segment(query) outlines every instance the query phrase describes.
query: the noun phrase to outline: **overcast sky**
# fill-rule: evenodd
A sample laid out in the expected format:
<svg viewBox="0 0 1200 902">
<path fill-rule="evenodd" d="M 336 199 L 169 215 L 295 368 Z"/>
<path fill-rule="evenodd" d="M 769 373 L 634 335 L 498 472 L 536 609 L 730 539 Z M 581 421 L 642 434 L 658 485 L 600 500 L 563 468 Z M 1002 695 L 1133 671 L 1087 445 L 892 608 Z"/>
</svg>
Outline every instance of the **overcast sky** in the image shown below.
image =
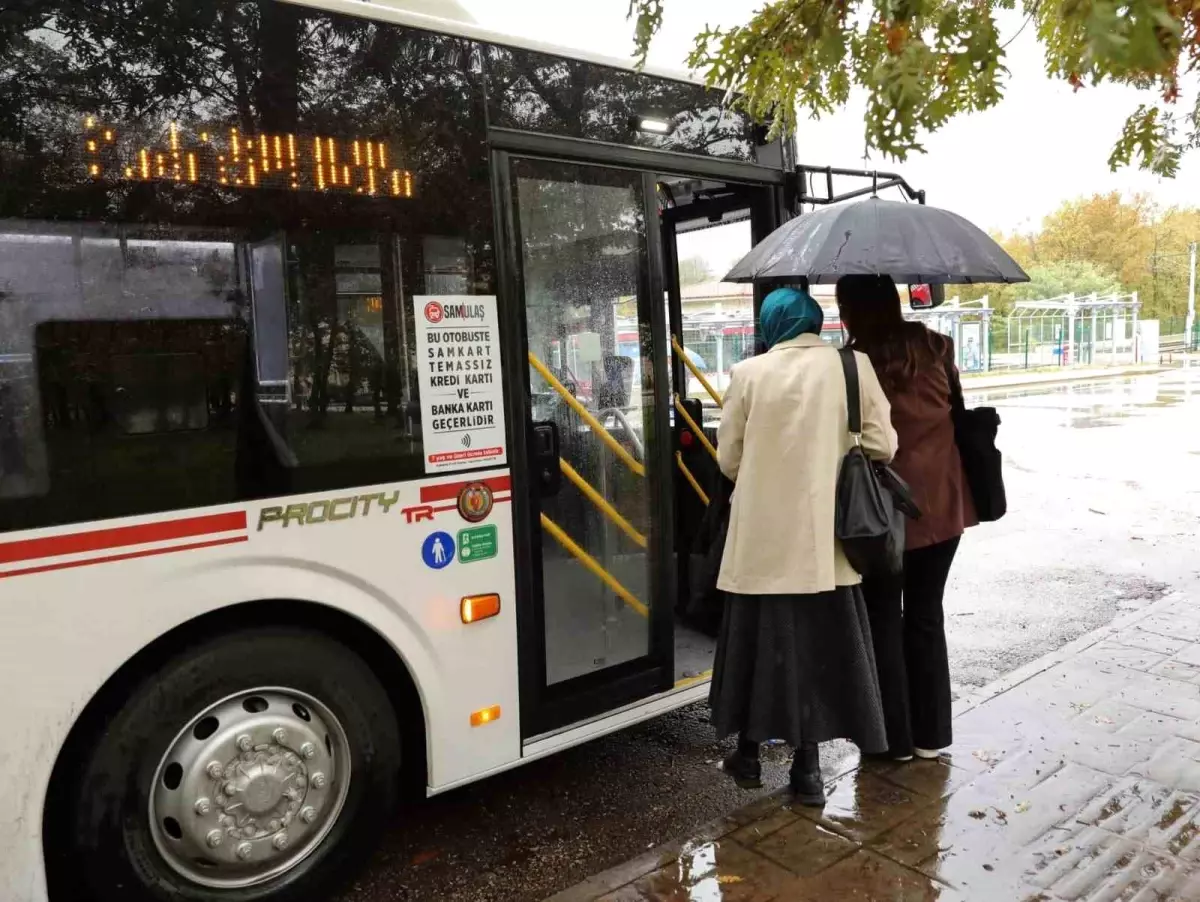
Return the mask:
<svg viewBox="0 0 1200 902">
<path fill-rule="evenodd" d="M 904 164 L 883 160 L 863 161 L 862 98 L 838 115 L 804 125 L 796 138 L 801 163 L 854 167 L 898 168 L 911 184 L 928 192 L 929 202 L 963 214 L 984 228 L 1009 230 L 1033 226 L 1065 200 L 1102 191 L 1146 192 L 1165 205 L 1200 205 L 1200 154 L 1190 154 L 1176 180 L 1161 180 L 1130 169 L 1111 174 L 1105 162 L 1126 115 L 1137 107 L 1139 92 L 1110 86 L 1075 92 L 1043 75 L 1042 55 L 1030 27 L 1009 46 L 1008 66 L 1012 72 L 1004 101 L 989 112 L 959 119 L 927 140 L 927 155 L 910 157 Z M 556 0 L 458 0 L 481 25 L 501 32 L 523 35 L 557 45 L 579 47 L 614 56 L 628 57 L 632 46 L 630 25 L 624 20 L 629 0 L 589 0 L 585 3 Z M 746 21 L 762 0 L 667 0 L 664 27 L 651 49 L 651 64 L 681 69 L 693 36 L 707 24 L 731 25 Z M 1019 30 L 1020 17 L 1005 22 L 1007 37 Z"/>
</svg>

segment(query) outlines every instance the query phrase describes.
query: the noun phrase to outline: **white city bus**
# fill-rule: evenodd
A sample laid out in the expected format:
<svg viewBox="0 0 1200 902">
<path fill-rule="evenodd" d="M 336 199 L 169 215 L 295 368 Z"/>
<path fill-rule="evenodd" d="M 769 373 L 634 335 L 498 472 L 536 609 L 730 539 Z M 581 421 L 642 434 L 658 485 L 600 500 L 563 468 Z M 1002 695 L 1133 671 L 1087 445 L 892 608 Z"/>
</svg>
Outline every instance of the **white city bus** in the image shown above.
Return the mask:
<svg viewBox="0 0 1200 902">
<path fill-rule="evenodd" d="M 714 465 L 679 416 L 666 349 L 681 320 L 675 241 L 685 231 L 749 219 L 756 241 L 788 215 L 792 154 L 700 86 L 530 44 L 390 5 L 355 0 L 45 3 L 6 13 L 0 57 L 0 791 L 0 900 L 323 900 L 370 851 L 410 779 L 434 795 L 705 697 L 713 640 L 677 623 L 690 546 Z M 637 318 L 638 384 L 615 341 L 617 318 Z"/>
</svg>

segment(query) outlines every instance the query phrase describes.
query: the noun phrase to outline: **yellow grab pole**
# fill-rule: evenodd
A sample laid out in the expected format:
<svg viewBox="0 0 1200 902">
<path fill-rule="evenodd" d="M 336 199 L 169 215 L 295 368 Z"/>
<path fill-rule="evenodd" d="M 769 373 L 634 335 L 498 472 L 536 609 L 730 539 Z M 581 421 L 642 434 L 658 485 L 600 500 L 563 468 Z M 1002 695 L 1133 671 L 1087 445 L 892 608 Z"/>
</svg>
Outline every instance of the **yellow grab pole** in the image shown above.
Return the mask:
<svg viewBox="0 0 1200 902">
<path fill-rule="evenodd" d="M 530 364 L 565 402 L 572 408 L 622 462 L 638 476 L 645 476 L 645 469 L 608 431 L 562 384 L 532 352 L 527 352 Z"/>
<path fill-rule="evenodd" d="M 643 548 L 648 548 L 648 539 L 637 530 L 595 489 L 569 464 L 560 458 L 559 462 L 562 473 L 606 516 L 627 535 L 630 539 Z"/>
<path fill-rule="evenodd" d="M 710 506 L 710 499 L 703 490 L 699 483 L 686 465 L 683 459 L 682 452 L 677 450 L 675 455 L 677 466 L 705 506 Z"/>
<path fill-rule="evenodd" d="M 542 527 L 567 551 L 603 582 L 629 606 L 643 617 L 648 617 L 649 613 L 648 607 L 635 597 L 610 574 L 590 555 L 570 538 L 561 528 L 543 513 L 540 518 Z"/>
<path fill-rule="evenodd" d="M 681 358 L 685 366 L 698 381 L 711 397 L 719 408 L 723 406 L 723 401 L 716 391 L 703 375 L 699 369 L 688 356 L 677 337 L 672 335 L 671 341 L 676 354 Z"/>
<path fill-rule="evenodd" d="M 679 395 L 676 394 L 674 400 L 676 410 L 701 443 L 708 451 L 714 460 L 718 460 L 717 450 L 708 439 L 701 428 L 695 421 L 687 411 Z"/>
</svg>

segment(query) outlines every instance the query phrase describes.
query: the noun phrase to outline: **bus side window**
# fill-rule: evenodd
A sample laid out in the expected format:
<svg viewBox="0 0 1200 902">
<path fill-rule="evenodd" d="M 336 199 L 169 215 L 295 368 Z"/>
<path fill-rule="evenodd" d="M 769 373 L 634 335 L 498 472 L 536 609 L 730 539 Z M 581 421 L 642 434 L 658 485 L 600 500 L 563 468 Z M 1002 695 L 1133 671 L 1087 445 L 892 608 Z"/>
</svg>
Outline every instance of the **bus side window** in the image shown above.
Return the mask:
<svg viewBox="0 0 1200 902">
<path fill-rule="evenodd" d="M 37 500 L 42 518 L 58 523 L 225 503 L 236 498 L 237 431 L 234 410 L 242 397 L 239 371 L 247 340 L 245 323 L 228 319 L 149 319 L 145 320 L 78 320 L 41 323 L 34 329 L 38 382 L 43 397 L 55 399 L 45 420 L 44 436 L 50 476 L 48 488 Z"/>
</svg>

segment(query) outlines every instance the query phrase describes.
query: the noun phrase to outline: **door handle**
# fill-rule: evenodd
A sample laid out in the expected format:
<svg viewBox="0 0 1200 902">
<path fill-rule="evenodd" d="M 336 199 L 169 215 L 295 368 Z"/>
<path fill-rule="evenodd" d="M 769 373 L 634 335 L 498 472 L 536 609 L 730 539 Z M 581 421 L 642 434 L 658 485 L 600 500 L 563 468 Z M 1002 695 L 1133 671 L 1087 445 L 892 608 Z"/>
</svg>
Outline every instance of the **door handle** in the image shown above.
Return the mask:
<svg viewBox="0 0 1200 902">
<path fill-rule="evenodd" d="M 539 493 L 544 496 L 554 495 L 558 492 L 562 479 L 559 463 L 560 453 L 560 442 L 558 424 L 552 421 L 542 421 L 531 424 L 532 476 L 539 489 Z"/>
</svg>

